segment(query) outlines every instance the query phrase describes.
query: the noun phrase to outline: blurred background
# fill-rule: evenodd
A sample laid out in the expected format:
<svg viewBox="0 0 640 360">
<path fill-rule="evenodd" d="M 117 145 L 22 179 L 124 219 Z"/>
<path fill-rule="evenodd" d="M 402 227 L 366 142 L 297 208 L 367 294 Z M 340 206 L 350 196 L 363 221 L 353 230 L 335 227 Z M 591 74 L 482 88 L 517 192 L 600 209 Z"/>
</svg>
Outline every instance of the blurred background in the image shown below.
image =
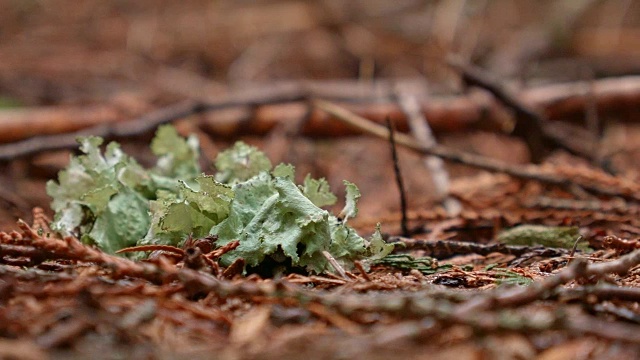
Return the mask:
<svg viewBox="0 0 640 360">
<path fill-rule="evenodd" d="M 431 94 L 454 94 L 462 92 L 459 75 L 448 67 L 444 60 L 451 53 L 482 67 L 516 87 L 635 74 L 640 74 L 640 0 L 449 0 L 445 1 L 405 0 L 330 0 L 308 1 L 278 0 L 249 1 L 237 0 L 134 0 L 0 0 L 0 119 L 25 119 L 13 129 L 29 127 L 30 109 L 57 109 L 73 105 L 74 119 L 82 108 L 91 120 L 98 111 L 113 112 L 114 121 L 129 120 L 166 105 L 187 99 L 215 99 L 234 89 L 286 80 L 344 80 L 363 82 L 380 79 L 425 79 Z M 313 139 L 300 138 L 284 146 L 271 136 L 243 138 L 264 148 L 275 162 L 288 161 L 317 176 L 326 176 L 335 190 L 340 189 L 344 178 L 355 182 L 363 189 L 363 217 L 397 210 L 397 196 L 386 142 L 366 137 Z M 0 223 L 10 223 L 32 206 L 49 204 L 42 184 L 68 163 L 69 151 L 51 152 L 6 164 L 0 182 L 4 189 L 3 201 L 9 205 L 0 210 Z M 513 163 L 525 163 L 530 160 L 523 142 L 506 134 L 478 130 L 435 134 L 441 143 Z M 428 173 L 418 156 L 401 150 L 401 165 L 406 169 L 410 206 L 425 206 L 433 199 Z M 200 134 L 206 160 L 236 138 L 205 138 Z M 137 153 L 144 163 L 148 138 L 123 140 L 125 149 Z M 469 168 L 447 166 L 453 177 L 469 173 Z M 48 122 L 49 130 L 67 121 L 63 115 Z M 195 129 L 184 124 L 180 131 L 187 133 Z M 205 114 L 215 121 L 225 114 Z M 2 136 L 12 138 L 7 129 Z"/>
<path fill-rule="evenodd" d="M 553 1 L 527 0 L 459 0 L 437 1 L 411 0 L 294 1 L 190 0 L 183 1 L 147 0 L 132 1 L 70 0 L 1 0 L 0 5 L 0 93 L 4 102 L 33 105 L 89 102 L 121 95 L 124 90 L 153 97 L 161 93 L 165 96 L 215 95 L 219 87 L 280 79 L 356 79 L 426 77 L 436 89 L 455 90 L 456 77 L 443 62 L 444 56 L 453 52 L 501 76 L 526 81 L 554 81 L 637 73 L 640 69 L 640 0 L 575 0 Z"/>
</svg>

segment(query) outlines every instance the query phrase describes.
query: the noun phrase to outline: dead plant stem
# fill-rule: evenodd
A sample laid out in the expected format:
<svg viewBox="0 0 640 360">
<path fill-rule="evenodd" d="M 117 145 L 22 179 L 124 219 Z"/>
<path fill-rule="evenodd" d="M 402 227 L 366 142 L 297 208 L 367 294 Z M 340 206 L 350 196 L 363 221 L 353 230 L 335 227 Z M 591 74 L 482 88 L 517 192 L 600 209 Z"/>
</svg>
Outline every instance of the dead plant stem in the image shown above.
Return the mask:
<svg viewBox="0 0 640 360">
<path fill-rule="evenodd" d="M 437 156 L 445 160 L 494 172 L 504 173 L 517 178 L 539 181 L 543 183 L 564 187 L 578 186 L 596 194 L 612 196 L 620 196 L 640 200 L 640 194 L 624 194 L 611 187 L 590 183 L 576 183 L 575 179 L 559 176 L 548 171 L 543 171 L 538 165 L 512 165 L 482 156 L 457 151 L 441 145 L 426 147 L 410 136 L 402 133 L 394 135 L 395 142 L 421 154 Z M 348 124 L 362 131 L 385 139 L 389 138 L 389 131 L 383 126 L 374 123 L 351 112 L 344 108 L 330 102 L 322 100 L 314 100 L 315 106 Z"/>
<path fill-rule="evenodd" d="M 401 219 L 401 229 L 403 236 L 409 236 L 407 212 L 407 208 L 406 191 L 399 163 L 395 140 L 395 131 L 394 126 L 390 118 L 387 118 L 387 127 L 389 131 L 389 140 L 393 164 L 394 174 L 400 197 Z"/>
</svg>

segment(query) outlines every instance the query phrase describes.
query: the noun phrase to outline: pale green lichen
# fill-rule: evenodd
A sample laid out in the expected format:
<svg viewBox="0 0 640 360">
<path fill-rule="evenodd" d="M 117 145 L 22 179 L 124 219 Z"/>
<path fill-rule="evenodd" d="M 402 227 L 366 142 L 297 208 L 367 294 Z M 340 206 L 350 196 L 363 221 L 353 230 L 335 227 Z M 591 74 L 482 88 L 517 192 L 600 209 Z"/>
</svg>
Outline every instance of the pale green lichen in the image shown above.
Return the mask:
<svg viewBox="0 0 640 360">
<path fill-rule="evenodd" d="M 60 172 L 58 182 L 52 181 L 47 182 L 47 192 L 53 198 L 52 207 L 56 213 L 52 228 L 64 235 L 77 234 L 88 242 L 94 243 L 111 252 L 123 247 L 134 245 L 145 232 L 149 225 L 148 214 L 148 200 L 140 194 L 149 186 L 148 179 L 139 163 L 124 154 L 116 143 L 109 144 L 104 155 L 100 153 L 101 138 L 93 137 L 79 138 L 80 148 L 84 155 L 73 157 L 68 167 Z"/>
<path fill-rule="evenodd" d="M 580 235 L 578 227 L 564 226 L 525 225 L 521 225 L 505 230 L 497 236 L 497 240 L 507 245 L 517 245 L 534 246 L 538 245 L 547 247 L 571 249 Z M 584 243 L 579 243 L 577 248 L 584 251 L 588 249 L 588 244 Z"/>
<path fill-rule="evenodd" d="M 271 163 L 264 153 L 260 152 L 257 148 L 246 144 L 241 141 L 237 141 L 233 147 L 222 152 L 218 155 L 215 161 L 215 166 L 218 171 L 215 176 L 216 180 L 222 183 L 232 184 L 238 182 L 246 181 L 264 171 L 270 171 L 272 167 Z"/>
<path fill-rule="evenodd" d="M 330 189 L 329 184 L 324 178 L 316 179 L 311 178 L 309 173 L 305 178 L 302 186 L 300 187 L 304 195 L 315 205 L 321 207 L 335 204 L 338 198 L 332 193 Z"/>
<path fill-rule="evenodd" d="M 361 196 L 361 193 L 356 185 L 348 181 L 344 180 L 343 182 L 346 188 L 346 199 L 345 206 L 340 213 L 339 216 L 342 217 L 345 224 L 348 220 L 348 219 L 357 215 L 358 211 L 357 202 Z"/>
<path fill-rule="evenodd" d="M 291 165 L 278 165 L 273 170 L 270 160 L 256 148 L 240 142 L 218 155 L 215 164 L 218 171 L 214 177 L 201 174 L 198 164 L 198 143 L 195 137 L 181 138 L 172 126 L 162 126 L 158 131 L 150 147 L 159 160 L 153 168 L 145 169 L 121 151 L 117 143 L 109 144 L 103 156 L 100 150 L 102 139 L 93 137 L 79 139 L 83 155 L 72 158 L 68 167 L 60 172 L 58 182 L 50 181 L 46 189 L 53 199 L 52 206 L 56 212 L 53 228 L 64 234 L 74 234 L 110 253 L 127 246 L 149 244 L 166 244 L 177 245 L 190 234 L 197 237 L 213 234 L 217 236 L 219 246 L 239 239 L 240 246 L 223 257 L 224 265 L 242 257 L 249 266 L 257 266 L 268 256 L 277 257 L 281 254 L 290 259 L 291 265 L 317 272 L 325 271 L 328 262 L 321 252 L 328 251 L 347 268 L 357 259 L 378 260 L 389 254 L 394 247 L 383 241 L 378 229 L 368 242 L 347 225 L 348 219 L 356 216 L 360 192 L 354 184 L 345 181 L 346 191 L 345 206 L 338 218 L 320 207 L 335 204 L 336 198 L 325 179 L 314 179 L 307 175 L 301 187 L 294 184 L 295 168 Z"/>
</svg>

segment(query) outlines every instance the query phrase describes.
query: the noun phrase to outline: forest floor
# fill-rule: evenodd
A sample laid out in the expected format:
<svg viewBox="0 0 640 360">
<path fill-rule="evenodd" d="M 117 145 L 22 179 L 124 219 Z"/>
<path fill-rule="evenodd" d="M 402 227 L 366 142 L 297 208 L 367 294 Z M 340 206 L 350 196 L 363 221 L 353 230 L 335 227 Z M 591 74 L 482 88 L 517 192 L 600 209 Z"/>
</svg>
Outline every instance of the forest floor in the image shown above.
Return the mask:
<svg viewBox="0 0 640 360">
<path fill-rule="evenodd" d="M 134 4 L 96 1 L 0 1 L 0 230 L 0 358 L 59 358 L 327 358 L 541 359 L 640 358 L 640 349 L 640 153 L 640 85 L 639 2 L 587 2 L 487 1 L 481 6 L 462 2 L 380 1 L 333 2 L 139 1 Z M 118 142 L 145 166 L 154 160 L 147 146 L 158 124 L 173 122 L 181 135 L 197 134 L 202 148 L 201 166 L 208 173 L 218 151 L 241 139 L 262 149 L 274 163 L 294 163 L 300 176 L 325 177 L 339 196 L 345 178 L 361 189 L 360 212 L 350 223 L 363 235 L 371 234 L 380 222 L 386 241 L 398 243 L 394 255 L 367 268 L 361 266 L 345 273 L 287 274 L 274 278 L 251 275 L 217 276 L 164 262 L 138 263 L 103 253 L 72 238 L 60 239 L 45 232 L 53 215 L 44 185 L 69 162 L 77 135 L 96 134 Z M 508 245 L 503 231 L 521 225 L 541 225 Z M 397 128 L 398 161 L 394 161 L 385 121 L 388 116 Z M 394 164 L 401 170 L 407 206 L 403 208 Z"/>
</svg>

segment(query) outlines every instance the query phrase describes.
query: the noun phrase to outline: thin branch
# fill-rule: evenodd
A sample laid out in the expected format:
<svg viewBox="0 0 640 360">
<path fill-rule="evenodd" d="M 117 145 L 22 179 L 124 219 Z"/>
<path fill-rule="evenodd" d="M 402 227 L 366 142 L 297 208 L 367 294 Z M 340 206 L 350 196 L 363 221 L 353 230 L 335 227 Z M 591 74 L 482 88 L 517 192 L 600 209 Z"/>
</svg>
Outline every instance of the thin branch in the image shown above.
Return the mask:
<svg viewBox="0 0 640 360">
<path fill-rule="evenodd" d="M 22 229 L 22 234 L 18 233 L 0 233 L 0 239 L 3 244 L 8 244 L 15 243 L 18 245 L 23 245 L 27 244 L 39 250 L 47 253 L 47 257 L 54 257 L 58 259 L 64 259 L 87 262 L 91 262 L 108 268 L 112 270 L 115 276 L 135 276 L 146 279 L 153 282 L 161 280 L 156 267 L 150 264 L 140 262 L 136 262 L 120 257 L 107 254 L 95 248 L 84 245 L 77 239 L 73 237 L 67 237 L 64 239 L 58 239 L 44 235 L 40 235 L 23 221 L 18 221 L 18 226 Z"/>
<path fill-rule="evenodd" d="M 448 64 L 460 72 L 465 83 L 485 89 L 506 106 L 514 110 L 516 117 L 516 122 L 513 133 L 523 139 L 528 145 L 533 161 L 539 163 L 546 151 L 545 146 L 550 143 L 558 145 L 576 155 L 593 160 L 593 148 L 597 143 L 598 137 L 594 138 L 589 131 L 580 128 L 566 131 L 570 128 L 568 124 L 560 123 L 559 124 L 546 122 L 544 116 L 515 93 L 511 91 L 490 73 L 483 69 L 466 62 L 457 56 L 449 56 Z M 588 108 L 587 118 L 592 113 L 597 113 L 596 101 L 593 89 L 593 84 L 588 84 L 590 91 L 582 94 L 584 98 L 584 107 Z M 578 137 L 576 133 L 587 133 L 587 137 Z"/>
<path fill-rule="evenodd" d="M 23 269 L 5 265 L 0 265 L 0 277 L 6 276 L 21 280 L 28 281 L 46 282 L 63 281 L 70 281 L 75 279 L 75 277 L 67 273 L 54 273 L 49 271 L 45 271 L 33 269 Z M 1 244 L 3 248 L 7 244 Z"/>
<path fill-rule="evenodd" d="M 619 258 L 613 261 L 594 264 L 590 265 L 587 270 L 587 275 L 592 276 L 601 277 L 606 274 L 616 274 L 623 275 L 627 273 L 630 269 L 640 264 L 640 250 L 635 250 L 634 252 L 630 253 Z"/>
<path fill-rule="evenodd" d="M 70 133 L 35 137 L 29 139 L 0 146 L 0 161 L 6 161 L 43 152 L 64 149 L 75 148 L 78 144 L 76 139 L 81 136 L 86 136 L 90 135 L 99 136 L 109 140 L 114 138 L 141 135 L 154 129 L 159 125 L 183 118 L 200 112 L 204 110 L 203 104 L 193 101 L 187 101 L 181 103 L 157 110 L 135 120 L 127 122 L 109 123 L 105 123 Z"/>
<path fill-rule="evenodd" d="M 569 254 L 569 257 L 573 257 L 577 249 L 578 243 L 584 239 L 585 238 L 581 235 L 579 236 L 578 236 L 573 245 Z"/>
<path fill-rule="evenodd" d="M 206 254 L 205 255 L 206 258 L 214 260 L 235 249 L 241 244 L 238 240 L 234 240 L 230 242 Z"/>
<path fill-rule="evenodd" d="M 142 245 L 138 246 L 123 248 L 117 251 L 116 250 L 116 254 L 131 252 L 159 251 L 169 252 L 177 255 L 184 256 L 185 254 L 184 250 L 170 245 Z"/>
<path fill-rule="evenodd" d="M 331 254 L 327 251 L 322 251 L 323 256 L 324 256 L 335 270 L 339 273 L 341 277 L 348 281 L 352 281 L 351 280 L 347 275 L 344 269 Z"/>
<path fill-rule="evenodd" d="M 395 130 L 392 122 L 390 118 L 387 118 L 387 126 L 389 133 L 389 141 L 390 145 L 393 164 L 395 178 L 397 185 L 400 197 L 401 219 L 401 229 L 403 236 L 409 236 L 408 222 L 407 213 L 407 207 L 406 192 L 402 175 L 399 164 L 395 140 Z"/>
<path fill-rule="evenodd" d="M 531 286 L 504 291 L 494 291 L 484 296 L 479 296 L 474 299 L 468 301 L 464 304 L 460 305 L 456 311 L 459 316 L 465 316 L 473 314 L 479 311 L 484 311 L 493 308 L 499 308 L 521 306 L 544 298 L 545 294 L 549 294 L 554 289 L 561 285 L 586 275 L 587 263 L 583 260 L 572 262 L 570 266 L 557 274 L 550 276 L 539 282 L 534 282 Z"/>
<path fill-rule="evenodd" d="M 470 85 L 477 86 L 486 90 L 492 94 L 501 102 L 508 107 L 514 110 L 517 118 L 513 133 L 517 136 L 521 137 L 527 144 L 534 162 L 539 163 L 542 159 L 545 151 L 544 146 L 544 138 L 543 119 L 540 114 L 518 98 L 517 96 L 507 89 L 496 79 L 491 74 L 484 70 L 469 63 L 467 63 L 457 56 L 450 56 L 447 60 L 450 65 L 461 73 L 464 82 Z"/>
<path fill-rule="evenodd" d="M 126 122 L 116 122 L 117 118 L 116 114 L 101 110 L 99 114 L 109 113 L 99 119 L 91 119 L 85 123 L 93 124 L 97 121 L 97 125 L 89 127 L 70 133 L 45 136 L 38 136 L 25 140 L 0 146 L 0 162 L 47 151 L 73 148 L 77 146 L 76 140 L 78 136 L 94 135 L 109 139 L 136 136 L 153 130 L 159 125 L 180 119 L 203 112 L 242 107 L 249 108 L 266 105 L 301 102 L 313 96 L 356 103 L 365 100 L 374 102 L 391 96 L 391 87 L 386 83 L 364 86 L 360 84 L 325 82 L 320 83 L 304 82 L 284 82 L 265 86 L 253 86 L 219 98 L 214 101 L 190 100 L 163 108 Z M 28 119 L 28 114 L 17 114 L 18 120 L 11 120 L 16 112 L 10 112 L 4 123 L 15 123 L 24 125 L 23 118 Z M 42 117 L 41 122 L 46 123 L 46 112 Z M 88 116 L 86 110 L 82 116 Z"/>
<path fill-rule="evenodd" d="M 630 343 L 636 343 L 640 342 L 640 335 L 638 332 L 639 328 L 637 325 L 627 324 L 619 322 L 603 322 L 602 319 L 593 316 L 582 315 L 568 317 L 563 327 L 568 330 L 575 331 L 581 333 L 594 335 L 600 338 L 615 341 L 624 341 Z"/>
<path fill-rule="evenodd" d="M 587 305 L 593 312 L 600 313 L 610 314 L 622 319 L 632 322 L 636 323 L 636 324 L 640 323 L 640 315 L 635 312 L 627 307 L 614 305 L 613 303 L 609 302 L 604 302 L 599 304 Z"/>
<path fill-rule="evenodd" d="M 640 249 L 612 261 L 603 263 L 589 264 L 583 259 L 576 259 L 565 269 L 554 275 L 548 277 L 527 287 L 514 289 L 505 291 L 494 291 L 485 296 L 480 296 L 460 306 L 457 310 L 458 315 L 463 316 L 472 314 L 478 311 L 487 310 L 491 308 L 499 308 L 521 306 L 546 297 L 552 294 L 552 290 L 564 284 L 573 280 L 590 277 L 600 278 L 608 274 L 624 274 L 632 268 L 640 264 Z"/>
<path fill-rule="evenodd" d="M 416 97 L 409 92 L 405 87 L 398 86 L 396 93 L 397 100 L 400 107 L 406 115 L 409 126 L 414 137 L 426 147 L 431 147 L 438 144 L 427 120 L 422 111 Z M 449 195 L 449 176 L 442 159 L 435 156 L 425 156 L 422 160 L 429 171 L 435 188 L 436 195 L 442 202 L 445 209 L 450 216 L 456 216 L 462 209 L 460 202 Z"/>
<path fill-rule="evenodd" d="M 361 261 L 356 260 L 354 263 L 355 268 L 359 271 L 362 276 L 367 282 L 371 282 L 372 280 L 369 276 Z"/>
<path fill-rule="evenodd" d="M 0 146 L 0 161 L 6 161 L 19 157 L 28 156 L 40 152 L 72 148 L 77 146 L 76 140 L 78 136 L 92 135 L 110 139 L 136 136 L 150 132 L 162 124 L 170 122 L 203 112 L 243 106 L 249 107 L 272 104 L 304 101 L 307 97 L 307 92 L 299 90 L 292 92 L 286 89 L 270 94 L 263 92 L 248 92 L 239 94 L 234 97 L 209 102 L 193 101 L 189 100 L 157 110 L 133 120 L 125 122 L 107 122 L 75 132 L 61 135 L 40 136 L 21 141 Z"/>
<path fill-rule="evenodd" d="M 422 154 L 437 156 L 445 160 L 496 172 L 501 172 L 516 177 L 537 180 L 555 185 L 567 185 L 567 180 L 554 177 L 548 174 L 543 174 L 534 166 L 521 167 L 512 166 L 496 160 L 482 156 L 460 152 L 454 150 L 440 145 L 429 147 L 425 147 L 412 137 L 402 133 L 399 133 L 394 136 L 396 143 L 407 147 Z M 351 112 L 346 109 L 328 101 L 320 100 L 315 100 L 314 105 L 350 125 L 362 131 L 385 139 L 389 137 L 389 131 L 382 126 L 372 122 Z"/>
<path fill-rule="evenodd" d="M 627 287 L 607 284 L 605 283 L 598 283 L 595 285 L 589 285 L 571 288 L 560 288 L 556 289 L 556 296 L 562 299 L 569 299 L 582 298 L 595 297 L 599 300 L 615 300 L 636 302 L 640 302 L 640 288 L 634 287 Z"/>
<path fill-rule="evenodd" d="M 507 164 L 503 162 L 482 156 L 457 151 L 441 145 L 426 148 L 412 137 L 401 133 L 395 135 L 396 143 L 407 147 L 421 154 L 433 155 L 449 161 L 490 171 L 504 173 L 517 178 L 539 181 L 543 183 L 564 187 L 580 186 L 592 193 L 611 196 L 621 196 L 640 201 L 640 194 L 630 193 L 620 193 L 616 188 L 592 183 L 576 183 L 577 179 L 559 176 L 548 171 L 543 171 L 539 166 L 533 165 L 518 166 Z M 384 127 L 357 115 L 340 106 L 324 100 L 314 100 L 314 105 L 346 123 L 362 131 L 385 139 L 389 137 L 389 131 Z"/>
<path fill-rule="evenodd" d="M 602 213 L 614 213 L 631 215 L 631 214 L 640 214 L 640 208 L 635 204 L 630 204 L 620 198 L 616 198 L 608 201 L 604 201 L 596 199 L 583 200 L 559 198 L 543 196 L 539 196 L 535 198 L 526 200 L 523 205 L 527 208 L 546 208 L 562 210 L 582 211 L 586 211 Z"/>
<path fill-rule="evenodd" d="M 0 243 L 0 262 L 3 260 L 4 256 L 21 257 L 26 257 L 30 259 L 30 264 L 38 264 L 46 260 L 51 259 L 56 257 L 54 256 L 50 256 L 48 253 L 36 248 L 29 246 L 25 245 L 3 244 Z"/>
<path fill-rule="evenodd" d="M 399 249 L 414 250 L 426 250 L 430 256 L 437 258 L 444 258 L 464 254 L 477 254 L 485 256 L 494 253 L 499 253 L 520 256 L 528 253 L 535 252 L 537 256 L 554 257 L 565 255 L 569 252 L 565 249 L 541 247 L 522 246 L 506 245 L 502 243 L 488 244 L 481 244 L 472 242 L 468 242 L 449 240 L 426 241 L 401 237 L 390 237 L 389 242 L 398 242 L 405 245 Z"/>
<path fill-rule="evenodd" d="M 278 83 L 266 85 L 252 84 L 245 89 L 233 91 L 212 101 L 188 101 L 157 110 L 154 116 L 144 116 L 123 122 L 121 111 L 115 106 L 70 107 L 58 106 L 20 109 L 0 110 L 0 142 L 17 141 L 0 146 L 0 160 L 5 161 L 46 151 L 76 148 L 75 137 L 85 135 L 110 135 L 124 137 L 137 135 L 142 131 L 149 131 L 159 124 L 182 118 L 203 111 L 212 111 L 226 109 L 245 109 L 223 119 L 216 117 L 200 120 L 202 127 L 212 135 L 234 137 L 245 133 L 264 134 L 281 122 L 299 119 L 306 111 L 306 107 L 302 102 L 309 98 L 321 98 L 344 102 L 352 111 L 381 123 L 388 115 L 398 120 L 399 128 L 405 128 L 405 115 L 393 99 L 394 90 L 399 83 L 382 81 L 364 83 L 348 81 L 312 81 Z M 547 85 L 524 90 L 517 95 L 524 102 L 543 110 L 547 119 L 561 119 L 583 115 L 586 102 L 594 96 L 600 113 L 624 110 L 640 102 L 640 76 L 628 76 L 610 79 L 600 79 L 593 82 L 593 93 L 585 94 L 585 82 Z M 495 99 L 488 94 L 476 93 L 457 97 L 440 97 L 430 96 L 427 101 L 419 97 L 420 108 L 434 131 L 457 131 L 470 128 L 482 121 L 483 127 L 501 131 L 505 112 L 495 105 Z M 331 136 L 351 134 L 348 127 L 327 126 L 328 117 L 314 112 L 301 133 L 316 136 Z M 401 85 L 420 84 L 423 80 L 406 80 Z M 117 122 L 122 124 L 122 131 L 110 130 Z M 245 126 L 248 119 L 252 120 L 252 126 Z M 145 129 L 144 121 L 149 121 L 149 128 Z"/>
</svg>

